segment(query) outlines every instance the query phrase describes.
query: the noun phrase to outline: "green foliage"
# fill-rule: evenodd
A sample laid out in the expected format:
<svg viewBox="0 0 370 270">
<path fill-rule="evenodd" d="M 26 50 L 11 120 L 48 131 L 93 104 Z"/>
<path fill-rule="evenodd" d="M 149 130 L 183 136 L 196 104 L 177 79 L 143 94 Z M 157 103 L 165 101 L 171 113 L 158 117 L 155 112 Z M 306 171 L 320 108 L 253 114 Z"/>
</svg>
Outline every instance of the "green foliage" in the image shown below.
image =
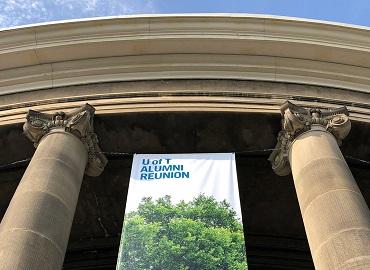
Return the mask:
<svg viewBox="0 0 370 270">
<path fill-rule="evenodd" d="M 154 201 L 150 198 L 143 199 L 136 212 L 132 212 L 127 215 L 124 224 L 124 236 L 122 240 L 118 269 L 123 270 L 238 270 L 247 270 L 245 252 L 244 237 L 242 227 L 236 216 L 235 212 L 226 201 L 217 202 L 214 198 L 200 195 L 189 203 L 181 202 L 173 206 L 169 195 Z"/>
</svg>

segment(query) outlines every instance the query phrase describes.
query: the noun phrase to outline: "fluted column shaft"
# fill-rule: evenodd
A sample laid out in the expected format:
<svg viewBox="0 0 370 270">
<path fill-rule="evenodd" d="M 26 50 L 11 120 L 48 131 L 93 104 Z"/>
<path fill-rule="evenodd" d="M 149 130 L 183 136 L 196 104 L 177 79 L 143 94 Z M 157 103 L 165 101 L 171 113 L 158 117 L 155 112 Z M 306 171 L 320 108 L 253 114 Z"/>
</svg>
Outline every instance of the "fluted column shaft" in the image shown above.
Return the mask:
<svg viewBox="0 0 370 270">
<path fill-rule="evenodd" d="M 370 269 L 370 212 L 362 195 L 342 155 L 334 136 L 321 127 L 306 132 L 296 138 L 291 145 L 289 157 L 295 186 L 306 232 L 312 255 L 316 269 L 345 270 Z"/>
<path fill-rule="evenodd" d="M 93 122 L 94 108 L 87 104 L 69 113 L 59 112 L 51 115 L 34 111 L 28 113 L 24 129 L 26 136 L 33 142 L 37 148 L 32 159 L 25 172 L 5 214 L 0 225 L 0 270 L 58 270 L 62 269 L 66 249 L 84 172 L 89 175 L 96 176 L 102 172 L 107 161 L 97 144 L 98 140 L 93 130 Z"/>
<path fill-rule="evenodd" d="M 41 141 L 14 195 L 0 226 L 0 269 L 34 270 L 61 269 L 63 262 L 82 180 L 87 161 L 87 150 L 80 140 L 73 135 L 63 131 L 57 131 L 49 134 Z"/>
<path fill-rule="evenodd" d="M 277 144 L 269 159 L 272 163 L 273 170 L 279 175 L 287 175 L 292 172 L 300 208 L 314 264 L 317 270 L 360 270 L 370 269 L 370 211 L 360 191 L 338 146 L 349 133 L 351 126 L 348 110 L 344 107 L 334 109 L 324 109 L 312 108 L 308 109 L 286 102 L 281 106 L 282 122 L 282 129 L 279 134 Z"/>
</svg>

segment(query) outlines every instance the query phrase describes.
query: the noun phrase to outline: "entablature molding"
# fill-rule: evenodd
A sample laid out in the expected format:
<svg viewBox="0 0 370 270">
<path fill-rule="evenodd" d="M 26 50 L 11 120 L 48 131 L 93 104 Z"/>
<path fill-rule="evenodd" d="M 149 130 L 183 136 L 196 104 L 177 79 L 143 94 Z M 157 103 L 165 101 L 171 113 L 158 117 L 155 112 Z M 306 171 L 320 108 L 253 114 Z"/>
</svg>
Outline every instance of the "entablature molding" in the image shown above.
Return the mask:
<svg viewBox="0 0 370 270">
<path fill-rule="evenodd" d="M 121 114 L 135 112 L 182 112 L 186 111 L 201 112 L 214 111 L 225 112 L 265 113 L 279 114 L 281 104 L 286 100 L 293 100 L 295 104 L 309 108 L 317 107 L 331 109 L 341 106 L 346 106 L 351 115 L 351 120 L 370 123 L 370 96 L 367 94 L 340 89 L 281 83 L 274 83 L 250 81 L 222 80 L 192 80 L 173 80 L 128 82 L 93 84 L 81 86 L 63 87 L 28 92 L 16 93 L 3 96 L 0 100 L 0 125 L 22 123 L 29 109 L 47 113 L 53 113 L 59 111 L 69 110 L 87 102 L 95 107 L 98 115 L 115 114 Z"/>
</svg>

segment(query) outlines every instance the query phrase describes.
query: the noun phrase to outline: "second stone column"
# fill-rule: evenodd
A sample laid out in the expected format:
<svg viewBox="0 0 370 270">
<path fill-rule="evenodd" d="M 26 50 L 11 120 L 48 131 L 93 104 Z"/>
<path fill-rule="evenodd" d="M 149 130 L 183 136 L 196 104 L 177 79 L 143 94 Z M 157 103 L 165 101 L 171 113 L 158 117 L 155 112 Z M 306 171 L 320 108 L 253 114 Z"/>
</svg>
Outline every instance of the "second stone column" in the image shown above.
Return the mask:
<svg viewBox="0 0 370 270">
<path fill-rule="evenodd" d="M 287 102 L 282 108 L 283 122 L 283 129 L 279 136 L 277 148 L 270 158 L 273 163 L 273 168 L 277 174 L 284 175 L 289 172 L 289 163 L 292 172 L 295 186 L 304 224 L 314 263 L 317 270 L 350 270 L 370 269 L 370 212 L 338 146 L 341 141 L 348 133 L 350 129 L 348 114 L 345 108 L 329 111 L 314 109 L 307 110 Z"/>
</svg>

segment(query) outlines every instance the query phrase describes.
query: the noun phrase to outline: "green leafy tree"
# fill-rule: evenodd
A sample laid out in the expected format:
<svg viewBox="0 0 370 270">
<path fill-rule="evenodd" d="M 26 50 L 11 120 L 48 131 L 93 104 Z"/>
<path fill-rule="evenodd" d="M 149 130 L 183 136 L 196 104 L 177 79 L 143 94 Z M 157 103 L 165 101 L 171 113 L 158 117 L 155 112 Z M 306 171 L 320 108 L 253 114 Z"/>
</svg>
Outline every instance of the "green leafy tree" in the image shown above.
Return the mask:
<svg viewBox="0 0 370 270">
<path fill-rule="evenodd" d="M 155 201 L 150 198 L 144 198 L 139 206 L 137 211 L 127 214 L 124 223 L 123 236 L 117 269 L 122 270 L 239 270 L 247 270 L 243 230 L 235 212 L 226 201 L 218 202 L 212 197 L 201 195 L 187 203 L 183 201 L 173 206 L 169 195 Z"/>
</svg>

